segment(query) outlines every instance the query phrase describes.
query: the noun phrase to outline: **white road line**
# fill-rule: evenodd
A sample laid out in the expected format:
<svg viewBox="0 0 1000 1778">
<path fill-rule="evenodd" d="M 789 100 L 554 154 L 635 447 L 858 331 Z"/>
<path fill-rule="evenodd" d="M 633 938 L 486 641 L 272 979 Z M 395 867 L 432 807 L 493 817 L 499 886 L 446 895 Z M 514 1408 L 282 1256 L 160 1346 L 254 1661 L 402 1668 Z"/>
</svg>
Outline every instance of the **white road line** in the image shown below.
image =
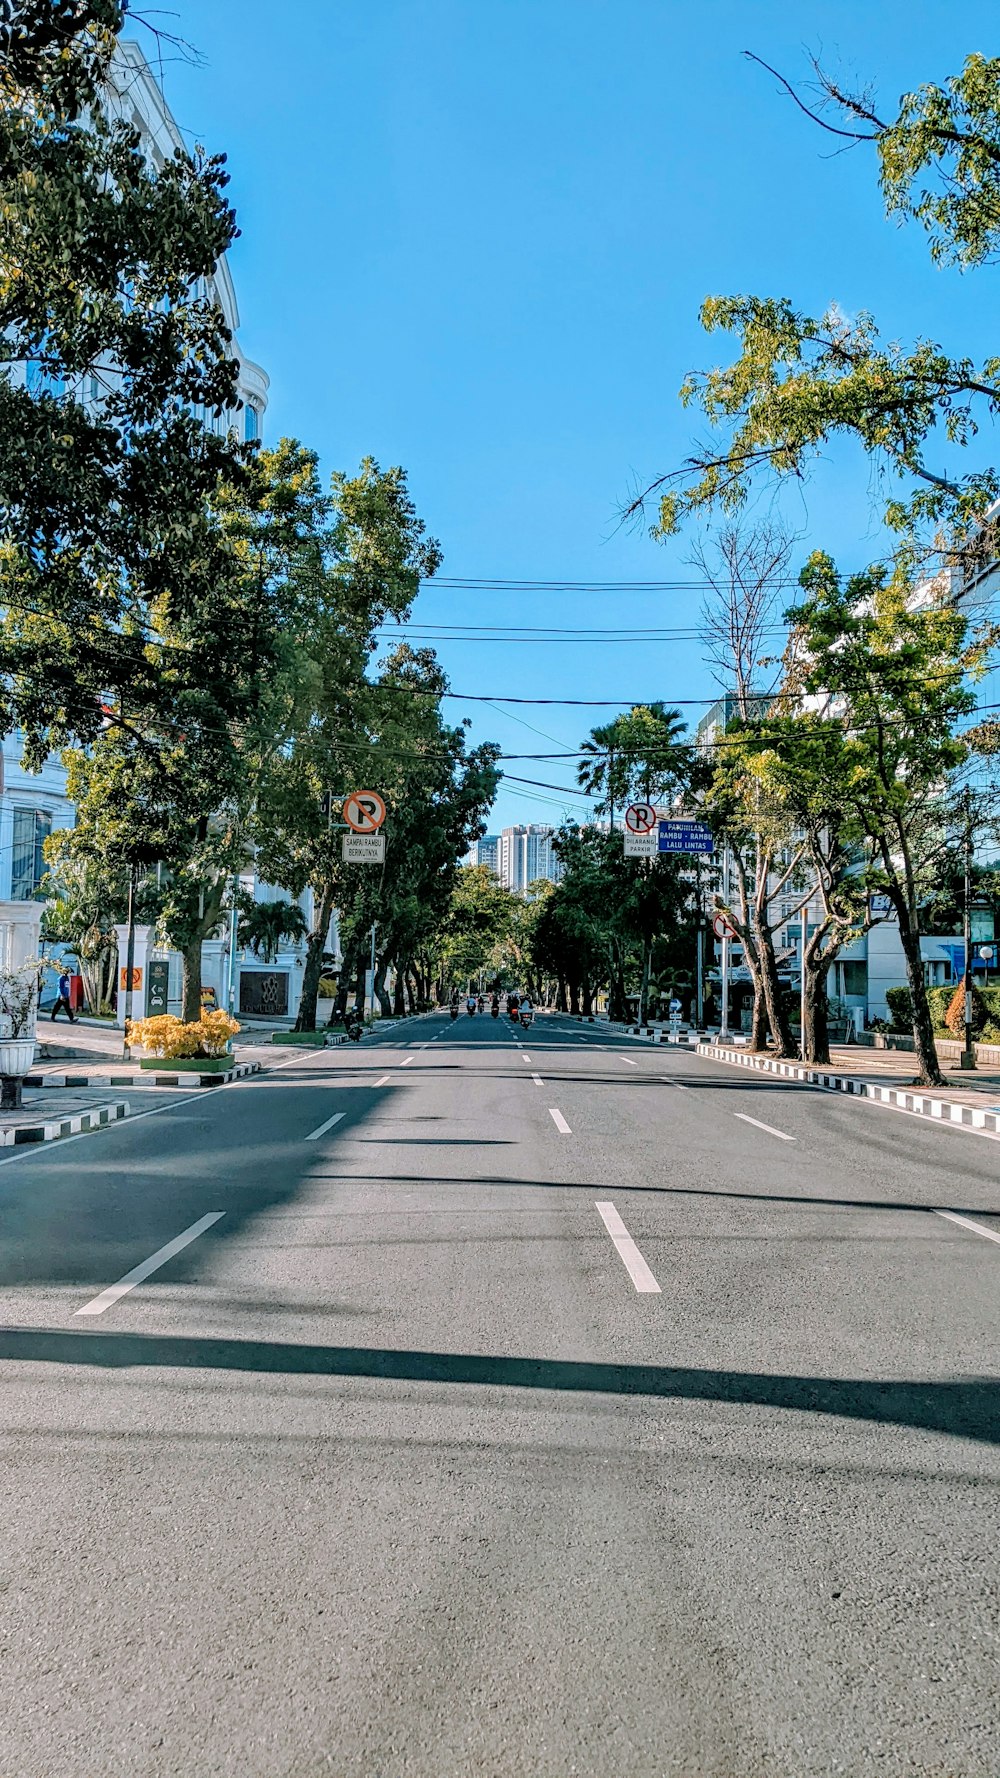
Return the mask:
<svg viewBox="0 0 1000 1778">
<path fill-rule="evenodd" d="M 213 1212 L 205 1215 L 97 1296 L 75 1312 L 76 1316 L 95 1316 L 103 1313 L 121 1298 L 187 1246 L 223 1216 L 225 1212 Z"/>
<path fill-rule="evenodd" d="M 515 1044 L 518 1049 L 522 1049 L 523 1047 L 519 1040 L 515 1039 Z"/>
<path fill-rule="evenodd" d="M 554 1121 L 556 1126 L 560 1133 L 568 1134 L 572 1133 L 568 1124 L 560 1111 L 555 1108 L 550 1108 L 550 1115 Z"/>
<path fill-rule="evenodd" d="M 626 1065 L 634 1067 L 637 1066 L 636 1062 L 632 1059 L 627 1057 L 618 1057 Z"/>
<path fill-rule="evenodd" d="M 315 1141 L 324 1134 L 336 1124 L 343 1119 L 346 1113 L 342 1111 L 333 1115 L 303 1139 L 307 1141 Z"/>
<path fill-rule="evenodd" d="M 391 1074 L 387 1073 L 373 1083 L 376 1087 L 385 1085 L 391 1081 Z"/>
<path fill-rule="evenodd" d="M 415 1058 L 411 1055 L 406 1058 L 401 1064 L 401 1067 L 405 1067 L 411 1064 Z"/>
<path fill-rule="evenodd" d="M 637 1292 L 647 1294 L 661 1294 L 661 1288 L 626 1228 L 613 1203 L 606 1201 L 595 1205 L 627 1270 Z"/>
<path fill-rule="evenodd" d="M 522 1061 L 531 1066 L 531 1060 L 530 1056 L 526 1053 L 522 1051 Z"/>
<path fill-rule="evenodd" d="M 666 1083 L 680 1090 L 687 1091 L 691 1089 L 682 1083 L 669 1077 L 661 1077 Z"/>
<path fill-rule="evenodd" d="M 533 1073 L 532 1078 L 535 1085 L 541 1087 L 543 1083 L 542 1077 Z"/>
<path fill-rule="evenodd" d="M 995 1243 L 1000 1244 L 1000 1234 L 991 1230 L 969 1218 L 947 1210 L 935 1209 L 933 1213 L 972 1231 Z"/>
<path fill-rule="evenodd" d="M 782 1140 L 789 1142 L 797 1140 L 795 1137 L 780 1131 L 769 1125 L 747 1114 L 733 1113 L 735 1117 L 764 1131 Z"/>
</svg>

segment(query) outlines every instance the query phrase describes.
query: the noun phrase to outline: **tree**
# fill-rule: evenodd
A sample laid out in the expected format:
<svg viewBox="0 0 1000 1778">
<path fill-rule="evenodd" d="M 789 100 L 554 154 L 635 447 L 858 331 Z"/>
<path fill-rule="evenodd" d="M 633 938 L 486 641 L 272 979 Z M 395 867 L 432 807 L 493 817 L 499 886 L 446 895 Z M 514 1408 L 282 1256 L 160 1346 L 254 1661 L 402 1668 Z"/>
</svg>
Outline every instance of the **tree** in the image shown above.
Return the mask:
<svg viewBox="0 0 1000 1778">
<path fill-rule="evenodd" d="M 639 801 L 655 805 L 672 802 L 680 795 L 692 793 L 701 779 L 701 766 L 696 749 L 683 740 L 687 728 L 679 712 L 657 702 L 648 706 L 634 706 L 630 711 L 593 730 L 582 750 L 584 755 L 578 767 L 578 782 L 596 800 L 596 812 L 613 814 L 615 807 Z M 639 998 L 639 1019 L 645 1019 L 652 950 L 659 904 L 658 889 L 649 887 L 654 877 L 662 883 L 662 860 L 645 864 L 639 860 L 634 873 L 637 880 L 636 905 L 643 909 L 642 962 Z M 648 885 L 644 890 L 638 887 L 639 878 Z"/>
<path fill-rule="evenodd" d="M 791 1053 L 792 1037 L 780 990 L 773 930 L 791 883 L 798 883 L 803 857 L 776 797 L 765 792 L 755 768 L 755 751 L 739 733 L 725 732 L 713 746 L 709 803 L 728 858 L 719 902 L 742 945 L 753 988 L 751 1047 L 762 1050 L 770 1026 L 781 1054 Z M 702 607 L 702 639 L 724 696 L 723 731 L 731 731 L 733 720 L 746 736 L 765 712 L 778 683 L 773 648 L 769 659 L 762 652 L 780 606 L 791 555 L 791 541 L 780 526 L 766 521 L 752 525 L 725 525 L 709 546 L 699 542 L 692 555 L 709 588 Z"/>
<path fill-rule="evenodd" d="M 638 514 L 652 495 L 659 495 L 658 535 L 673 533 L 687 513 L 719 506 L 732 512 L 742 505 L 760 471 L 800 479 L 837 433 L 855 438 L 886 485 L 885 519 L 910 551 L 921 533 L 947 534 L 949 552 L 978 555 L 993 542 L 982 535 L 981 517 L 1000 494 L 1000 476 L 988 462 L 968 472 L 935 467 L 928 454 L 975 445 L 981 422 L 992 422 L 1000 411 L 1000 360 L 952 356 L 934 342 L 884 343 L 870 314 L 848 318 L 834 304 L 818 317 L 807 314 L 788 300 L 742 295 L 706 298 L 701 314 L 707 332 L 731 332 L 739 341 L 739 355 L 729 366 L 689 375 L 681 389 L 683 403 L 697 406 L 724 434 L 720 447 L 699 449 L 684 466 L 660 476 L 631 502 L 628 511 Z M 994 257 L 1000 229 L 1000 60 L 970 55 L 960 75 L 905 96 L 894 121 L 881 120 L 866 97 L 846 94 L 819 71 L 828 99 L 840 106 L 850 126 L 834 133 L 875 144 L 887 211 L 919 220 L 929 234 L 933 258 L 974 268 Z M 937 190 L 919 184 L 928 170 L 937 178 Z"/>
<path fill-rule="evenodd" d="M 447 916 L 442 932 L 441 959 L 443 984 L 460 986 L 484 973 L 495 974 L 501 962 L 503 949 L 511 935 L 519 900 L 499 882 L 494 872 L 486 865 L 463 867 L 457 871 Z"/>
<path fill-rule="evenodd" d="M 993 627 L 970 637 L 967 618 L 945 599 L 917 606 L 911 584 L 900 569 L 891 575 L 881 566 L 843 581 L 830 557 L 816 551 L 802 574 L 805 601 L 788 615 L 794 623 L 798 689 L 824 700 L 844 732 L 837 746 L 837 793 L 862 834 L 870 837 L 879 871 L 873 881 L 889 895 L 898 920 L 912 1003 L 913 1031 L 921 1082 L 941 1084 L 920 949 L 922 905 L 934 887 L 948 836 L 947 778 L 970 756 L 969 741 L 955 733 L 956 721 L 976 708 L 968 680 L 982 670 L 1000 631 Z"/>
<path fill-rule="evenodd" d="M 26 761 L 39 763 L 53 746 L 94 741 L 110 724 L 139 737 L 146 710 L 168 715 L 172 695 L 158 655 L 146 652 L 150 628 L 190 629 L 193 608 L 204 614 L 206 593 L 226 576 L 226 543 L 211 506 L 219 484 L 238 481 L 246 451 L 202 423 L 195 410 L 221 416 L 236 406 L 236 362 L 221 310 L 199 294 L 236 232 L 223 161 L 178 151 L 159 166 L 143 156 L 138 131 L 107 116 L 101 92 L 125 9 L 102 0 L 35 2 L 19 10 L 0 69 L 0 521 L 0 725 L 24 730 Z"/>
<path fill-rule="evenodd" d="M 42 922 L 44 948 L 65 947 L 78 959 L 87 1005 L 96 1015 L 110 1008 L 115 988 L 117 948 L 114 926 L 125 920 L 128 896 L 128 871 L 122 866 L 107 876 L 94 860 L 73 857 L 66 847 L 68 832 L 62 829 L 45 843 L 50 867 L 42 886 L 48 898 Z"/>
<path fill-rule="evenodd" d="M 265 962 L 272 963 L 284 940 L 297 941 L 307 935 L 308 929 L 304 915 L 297 904 L 283 900 L 265 902 L 254 902 L 239 913 L 238 942 L 250 948 L 256 956 L 263 956 Z"/>
</svg>

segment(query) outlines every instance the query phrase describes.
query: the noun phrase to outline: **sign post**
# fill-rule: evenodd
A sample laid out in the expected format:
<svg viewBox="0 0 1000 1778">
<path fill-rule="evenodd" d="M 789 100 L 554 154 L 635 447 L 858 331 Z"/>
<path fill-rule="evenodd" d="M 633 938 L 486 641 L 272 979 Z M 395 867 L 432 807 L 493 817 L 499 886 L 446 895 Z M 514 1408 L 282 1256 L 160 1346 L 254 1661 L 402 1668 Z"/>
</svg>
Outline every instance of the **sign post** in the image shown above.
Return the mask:
<svg viewBox="0 0 1000 1778">
<path fill-rule="evenodd" d="M 650 859 L 658 856 L 657 812 L 653 805 L 646 803 L 635 803 L 627 808 L 624 818 L 624 856 Z"/>
</svg>

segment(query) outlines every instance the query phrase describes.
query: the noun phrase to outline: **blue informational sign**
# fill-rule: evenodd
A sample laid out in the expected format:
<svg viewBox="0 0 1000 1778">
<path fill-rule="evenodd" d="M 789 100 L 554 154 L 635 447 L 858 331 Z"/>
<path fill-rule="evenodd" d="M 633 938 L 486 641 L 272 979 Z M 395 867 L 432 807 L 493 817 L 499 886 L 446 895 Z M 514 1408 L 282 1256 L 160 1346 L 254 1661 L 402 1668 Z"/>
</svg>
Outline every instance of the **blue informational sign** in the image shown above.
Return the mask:
<svg viewBox="0 0 1000 1778">
<path fill-rule="evenodd" d="M 710 830 L 704 822 L 666 819 L 658 823 L 660 853 L 712 854 L 714 850 L 713 838 Z"/>
</svg>

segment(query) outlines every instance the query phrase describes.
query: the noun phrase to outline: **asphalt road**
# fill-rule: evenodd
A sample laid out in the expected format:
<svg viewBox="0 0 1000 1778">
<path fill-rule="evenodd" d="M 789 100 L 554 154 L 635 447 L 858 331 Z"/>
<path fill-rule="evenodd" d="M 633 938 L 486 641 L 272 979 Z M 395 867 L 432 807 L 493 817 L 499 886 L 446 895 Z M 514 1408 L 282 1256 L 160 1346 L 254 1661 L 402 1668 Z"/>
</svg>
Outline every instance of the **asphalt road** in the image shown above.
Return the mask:
<svg viewBox="0 0 1000 1778">
<path fill-rule="evenodd" d="M 264 1080 L 174 1099 L 119 1127 L 0 1162 L 3 1509 L 0 1521 L 0 1763 L 2 1778 L 481 1778 L 994 1777 L 1000 1767 L 999 1521 L 1000 1151 L 986 1138 L 551 1018 L 516 1038 L 506 1021 L 428 1019 L 359 1048 L 301 1055 Z"/>
</svg>

